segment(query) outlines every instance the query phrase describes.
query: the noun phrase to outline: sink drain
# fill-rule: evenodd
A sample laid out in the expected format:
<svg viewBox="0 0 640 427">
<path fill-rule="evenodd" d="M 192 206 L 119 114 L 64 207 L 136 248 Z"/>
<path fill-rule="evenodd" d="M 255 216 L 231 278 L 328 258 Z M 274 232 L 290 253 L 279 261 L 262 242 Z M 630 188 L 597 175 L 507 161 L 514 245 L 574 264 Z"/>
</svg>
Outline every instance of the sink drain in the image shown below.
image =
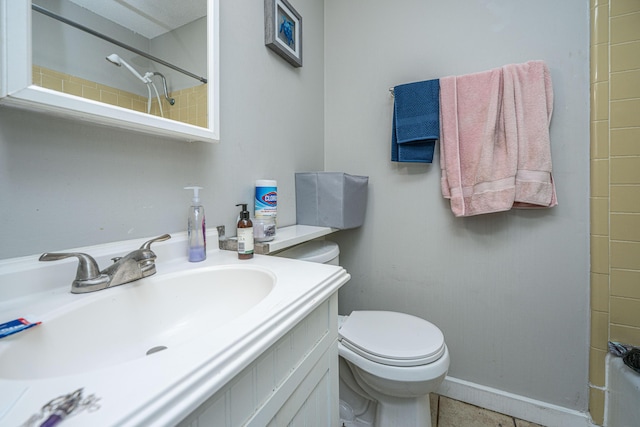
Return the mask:
<svg viewBox="0 0 640 427">
<path fill-rule="evenodd" d="M 157 346 L 153 347 L 146 352 L 146 355 L 150 355 L 167 349 L 167 347 L 165 346 Z"/>
</svg>

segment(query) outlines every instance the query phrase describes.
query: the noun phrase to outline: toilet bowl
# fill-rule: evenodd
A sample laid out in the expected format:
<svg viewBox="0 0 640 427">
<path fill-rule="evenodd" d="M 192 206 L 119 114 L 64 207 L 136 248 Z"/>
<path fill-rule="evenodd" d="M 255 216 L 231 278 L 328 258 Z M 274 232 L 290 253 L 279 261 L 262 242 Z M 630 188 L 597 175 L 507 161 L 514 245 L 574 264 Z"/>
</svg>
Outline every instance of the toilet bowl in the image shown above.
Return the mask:
<svg viewBox="0 0 640 427">
<path fill-rule="evenodd" d="M 420 318 L 402 313 L 383 311 L 355 311 L 339 320 L 339 354 L 345 361 L 358 387 L 356 390 L 348 383 L 341 381 L 341 395 L 345 385 L 363 398 L 376 401 L 375 424 L 359 421 L 359 416 L 350 417 L 353 426 L 373 425 L 378 427 L 397 426 L 431 426 L 429 393 L 435 391 L 446 375 L 450 363 L 449 354 L 441 331 L 434 325 Z M 340 376 L 342 381 L 344 368 L 341 364 Z M 372 418 L 367 414 L 366 419 Z"/>
<path fill-rule="evenodd" d="M 341 425 L 348 427 L 371 427 L 410 426 L 431 427 L 429 393 L 435 391 L 446 375 L 450 362 L 449 354 L 442 332 L 433 324 L 425 320 L 408 314 L 389 311 L 354 311 L 347 316 L 340 316 L 338 321 L 339 333 L 338 349 L 339 353 L 339 393 Z M 339 251 L 337 244 L 321 240 L 309 242 L 280 253 L 279 256 L 310 261 L 337 264 Z"/>
</svg>

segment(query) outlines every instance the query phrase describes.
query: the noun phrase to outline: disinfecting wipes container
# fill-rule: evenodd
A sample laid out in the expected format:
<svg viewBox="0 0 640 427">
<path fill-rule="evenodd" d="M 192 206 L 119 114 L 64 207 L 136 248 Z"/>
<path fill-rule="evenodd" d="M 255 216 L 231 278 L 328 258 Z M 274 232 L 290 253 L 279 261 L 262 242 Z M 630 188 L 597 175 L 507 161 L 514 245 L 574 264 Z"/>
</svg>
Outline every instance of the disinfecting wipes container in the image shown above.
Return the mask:
<svg viewBox="0 0 640 427">
<path fill-rule="evenodd" d="M 277 182 L 274 180 L 256 180 L 255 187 L 255 218 L 262 218 L 271 217 L 275 222 L 277 215 Z"/>
</svg>

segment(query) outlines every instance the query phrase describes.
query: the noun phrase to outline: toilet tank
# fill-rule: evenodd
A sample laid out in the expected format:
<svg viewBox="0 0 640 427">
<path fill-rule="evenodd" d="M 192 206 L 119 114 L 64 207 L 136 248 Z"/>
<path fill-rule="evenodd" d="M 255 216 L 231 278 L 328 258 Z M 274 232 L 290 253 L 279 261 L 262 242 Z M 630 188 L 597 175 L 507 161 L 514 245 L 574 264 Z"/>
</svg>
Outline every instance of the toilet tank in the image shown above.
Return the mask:
<svg viewBox="0 0 640 427">
<path fill-rule="evenodd" d="M 277 256 L 311 262 L 335 265 L 339 265 L 339 246 L 334 242 L 323 240 L 314 240 L 297 245 L 274 255 Z"/>
</svg>

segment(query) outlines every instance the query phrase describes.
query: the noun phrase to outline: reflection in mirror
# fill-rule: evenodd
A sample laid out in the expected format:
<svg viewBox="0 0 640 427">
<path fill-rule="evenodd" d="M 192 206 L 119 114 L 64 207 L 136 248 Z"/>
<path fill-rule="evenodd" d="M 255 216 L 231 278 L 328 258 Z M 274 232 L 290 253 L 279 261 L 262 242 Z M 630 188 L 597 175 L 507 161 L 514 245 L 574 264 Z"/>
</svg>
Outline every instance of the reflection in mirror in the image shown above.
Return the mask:
<svg viewBox="0 0 640 427">
<path fill-rule="evenodd" d="M 33 85 L 92 100 L 202 127 L 207 127 L 207 0 L 34 0 L 32 18 Z"/>
</svg>

